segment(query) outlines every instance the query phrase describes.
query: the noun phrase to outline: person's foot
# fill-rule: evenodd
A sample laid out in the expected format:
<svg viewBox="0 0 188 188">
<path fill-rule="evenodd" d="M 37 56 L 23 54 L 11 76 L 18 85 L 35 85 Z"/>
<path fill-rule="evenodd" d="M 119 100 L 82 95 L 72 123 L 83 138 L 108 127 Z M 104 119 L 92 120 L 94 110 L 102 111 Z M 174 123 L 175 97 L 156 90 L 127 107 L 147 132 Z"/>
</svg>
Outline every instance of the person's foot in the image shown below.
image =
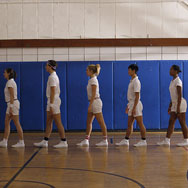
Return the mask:
<svg viewBox="0 0 188 188">
<path fill-rule="evenodd" d="M 125 139 L 121 140 L 118 144 L 117 142 L 115 145 L 120 146 L 129 146 L 129 140 Z"/>
<path fill-rule="evenodd" d="M 136 144 L 133 145 L 136 147 L 147 146 L 147 144 L 146 140 L 141 140 Z"/>
<path fill-rule="evenodd" d="M 170 141 L 166 139 L 164 139 L 164 140 L 157 143 L 157 145 L 162 146 L 170 146 Z"/>
<path fill-rule="evenodd" d="M 12 145 L 13 148 L 21 148 L 25 147 L 24 141 L 20 141 L 16 144 Z"/>
<path fill-rule="evenodd" d="M 60 143 L 56 145 L 52 146 L 55 148 L 67 148 L 68 146 L 67 141 L 60 141 Z"/>
<path fill-rule="evenodd" d="M 103 140 L 100 142 L 95 145 L 99 147 L 108 146 L 108 142 L 106 138 L 105 140 Z"/>
<path fill-rule="evenodd" d="M 87 147 L 89 146 L 89 140 L 88 139 L 84 139 L 84 140 L 77 144 L 77 146 L 79 146 L 84 147 L 82 146 Z"/>
<path fill-rule="evenodd" d="M 177 144 L 177 146 L 181 147 L 186 146 L 188 146 L 188 141 L 186 140 L 185 140 L 182 142 Z"/>
<path fill-rule="evenodd" d="M 42 141 L 38 143 L 34 143 L 34 146 L 39 147 L 45 147 L 43 148 L 48 147 L 48 141 L 44 140 L 42 140 Z"/>
<path fill-rule="evenodd" d="M 7 141 L 5 141 L 4 138 L 1 142 L 0 140 L 0 147 L 2 147 L 6 148 L 7 146 Z"/>
</svg>

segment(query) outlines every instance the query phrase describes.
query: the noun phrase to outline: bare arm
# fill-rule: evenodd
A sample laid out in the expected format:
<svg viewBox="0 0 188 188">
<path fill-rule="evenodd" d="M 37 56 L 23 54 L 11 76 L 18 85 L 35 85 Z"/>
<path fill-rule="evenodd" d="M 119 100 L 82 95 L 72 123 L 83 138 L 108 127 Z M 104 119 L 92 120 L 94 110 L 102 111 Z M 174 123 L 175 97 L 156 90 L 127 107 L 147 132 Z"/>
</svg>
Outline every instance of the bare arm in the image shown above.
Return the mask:
<svg viewBox="0 0 188 188">
<path fill-rule="evenodd" d="M 90 102 L 90 104 L 91 106 L 95 98 L 96 94 L 96 90 L 97 86 L 96 85 L 92 85 L 92 96 Z"/>
<path fill-rule="evenodd" d="M 10 95 L 10 104 L 12 104 L 13 106 L 14 100 L 14 91 L 12 87 L 10 87 L 8 88 Z"/>
<path fill-rule="evenodd" d="M 177 103 L 178 101 L 177 106 L 177 113 L 180 113 L 180 108 L 182 96 L 181 87 L 179 86 L 177 86 L 178 99 Z"/>
<path fill-rule="evenodd" d="M 51 87 L 50 88 L 50 104 L 53 104 L 54 103 L 55 93 L 55 86 Z"/>
<path fill-rule="evenodd" d="M 140 93 L 139 92 L 135 92 L 135 99 L 133 109 L 136 109 L 137 104 L 138 104 Z"/>
</svg>

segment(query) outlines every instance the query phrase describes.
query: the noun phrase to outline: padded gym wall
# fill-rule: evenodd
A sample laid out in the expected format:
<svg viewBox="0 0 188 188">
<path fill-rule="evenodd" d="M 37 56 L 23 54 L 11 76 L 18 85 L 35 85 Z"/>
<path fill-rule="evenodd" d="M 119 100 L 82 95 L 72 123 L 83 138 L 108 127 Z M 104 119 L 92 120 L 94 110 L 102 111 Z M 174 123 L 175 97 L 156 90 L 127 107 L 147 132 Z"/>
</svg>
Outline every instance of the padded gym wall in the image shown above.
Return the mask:
<svg viewBox="0 0 188 188">
<path fill-rule="evenodd" d="M 81 130 L 86 128 L 86 123 L 88 104 L 87 93 L 86 89 L 88 81 L 88 77 L 86 75 L 86 68 L 90 63 L 101 64 L 101 72 L 98 78 L 100 87 L 100 92 L 103 103 L 103 112 L 105 121 L 108 128 L 114 130 L 127 128 L 127 115 L 125 114 L 125 110 L 127 103 L 127 89 L 131 78 L 128 74 L 128 66 L 133 63 L 137 63 L 139 67 L 138 75 L 142 85 L 141 92 L 141 99 L 144 107 L 143 111 L 144 119 L 144 123 L 147 129 L 167 129 L 169 116 L 167 112 L 170 100 L 169 85 L 172 78 L 170 77 L 169 72 L 170 67 L 174 64 L 179 65 L 183 71 L 180 76 L 184 84 L 183 87 L 183 92 L 184 96 L 188 101 L 188 61 L 178 61 L 117 61 L 113 62 L 108 61 L 98 62 L 58 62 L 58 66 L 57 73 L 60 79 L 61 97 L 62 105 L 61 103 L 62 121 L 66 130 Z M 20 120 L 24 130 L 37 130 L 42 131 L 45 129 L 46 113 L 46 86 L 48 75 L 45 70 L 45 62 L 17 62 L 5 63 L 1 62 L 0 67 L 0 130 L 4 130 L 4 121 L 6 109 L 6 104 L 4 100 L 4 89 L 6 82 L 3 76 L 4 68 L 12 67 L 17 73 L 17 77 L 16 81 L 18 88 L 18 98 L 20 101 L 21 106 L 20 113 Z M 100 129 L 99 125 L 94 120 L 93 129 Z M 180 128 L 178 121 L 176 124 L 176 128 Z M 134 124 L 134 129 L 139 127 L 135 124 Z M 15 129 L 15 127 L 11 125 L 12 129 Z"/>
</svg>

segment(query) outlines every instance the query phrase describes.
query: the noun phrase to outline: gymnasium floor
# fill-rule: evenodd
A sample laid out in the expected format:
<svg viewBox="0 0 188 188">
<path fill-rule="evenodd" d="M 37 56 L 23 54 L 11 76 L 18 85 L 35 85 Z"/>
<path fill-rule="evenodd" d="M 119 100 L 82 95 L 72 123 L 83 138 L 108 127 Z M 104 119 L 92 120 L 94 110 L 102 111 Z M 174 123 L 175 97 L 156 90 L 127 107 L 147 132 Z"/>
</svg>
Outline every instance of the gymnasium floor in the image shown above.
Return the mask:
<svg viewBox="0 0 188 188">
<path fill-rule="evenodd" d="M 155 145 L 155 143 L 164 137 L 165 133 L 147 133 L 149 147 L 135 148 L 131 145 L 135 143 L 140 139 L 139 133 L 134 133 L 131 140 L 131 144 L 129 148 L 125 147 L 115 147 L 114 143 L 122 139 L 125 133 L 109 133 L 109 139 L 110 143 L 108 148 L 97 148 L 93 145 L 101 138 L 99 133 L 94 133 L 91 138 L 91 148 L 78 148 L 75 144 L 83 139 L 84 133 L 68 133 L 67 136 L 69 145 L 69 149 L 53 149 L 52 145 L 58 142 L 57 133 L 53 133 L 49 145 L 49 149 L 41 148 L 35 148 L 32 146 L 33 142 L 40 141 L 43 134 L 39 133 L 25 133 L 25 142 L 27 147 L 24 149 L 0 148 L 0 187 L 21 188 L 46 188 L 50 187 L 63 188 L 144 188 L 187 188 L 188 186 L 187 174 L 188 166 L 188 148 L 184 147 L 176 147 L 175 144 L 182 139 L 181 133 L 176 133 L 173 135 L 171 147 L 160 147 Z M 15 133 L 11 134 L 9 143 L 10 145 L 16 142 L 17 136 Z M 2 139 L 2 133 L 0 136 Z"/>
</svg>

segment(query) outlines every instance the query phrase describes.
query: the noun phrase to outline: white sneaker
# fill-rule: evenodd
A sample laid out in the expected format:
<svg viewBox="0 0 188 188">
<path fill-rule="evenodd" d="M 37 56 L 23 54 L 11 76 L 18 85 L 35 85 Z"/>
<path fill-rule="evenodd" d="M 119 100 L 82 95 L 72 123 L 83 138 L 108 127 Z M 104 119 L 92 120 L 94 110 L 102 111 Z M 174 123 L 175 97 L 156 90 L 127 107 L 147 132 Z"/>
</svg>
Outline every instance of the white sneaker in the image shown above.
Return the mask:
<svg viewBox="0 0 188 188">
<path fill-rule="evenodd" d="M 43 148 L 48 147 L 48 141 L 44 140 L 42 140 L 42 141 L 38 143 L 34 143 L 34 146 L 39 147 L 45 147 Z"/>
<path fill-rule="evenodd" d="M 0 140 L 0 147 L 8 148 L 7 147 L 7 141 L 4 140 L 4 138 L 1 142 Z"/>
<path fill-rule="evenodd" d="M 52 146 L 55 148 L 67 148 L 68 146 L 67 141 L 60 141 L 60 143 L 56 145 Z"/>
<path fill-rule="evenodd" d="M 77 144 L 77 146 L 81 146 L 82 147 L 83 146 L 88 147 L 89 145 L 89 140 L 88 139 L 84 139 L 84 140 Z"/>
<path fill-rule="evenodd" d="M 134 144 L 135 147 L 146 146 L 147 146 L 147 144 L 146 140 L 141 140 L 136 144 Z"/>
<path fill-rule="evenodd" d="M 129 140 L 125 139 L 124 139 L 122 140 L 121 141 L 121 142 L 115 144 L 115 145 L 120 146 L 129 146 Z"/>
<path fill-rule="evenodd" d="M 24 141 L 20 141 L 16 144 L 11 146 L 14 148 L 21 148 L 25 147 Z"/>
<path fill-rule="evenodd" d="M 183 143 L 179 143 L 176 145 L 180 147 L 187 146 L 188 146 L 188 141 L 187 140 L 185 141 L 181 142 Z"/>
<path fill-rule="evenodd" d="M 170 146 L 170 141 L 166 140 L 165 138 L 163 141 L 157 143 L 157 145 L 162 146 L 163 145 Z"/>
<path fill-rule="evenodd" d="M 104 140 L 96 144 L 96 146 L 100 147 L 103 146 L 108 146 L 108 142 L 107 139 Z"/>
</svg>

